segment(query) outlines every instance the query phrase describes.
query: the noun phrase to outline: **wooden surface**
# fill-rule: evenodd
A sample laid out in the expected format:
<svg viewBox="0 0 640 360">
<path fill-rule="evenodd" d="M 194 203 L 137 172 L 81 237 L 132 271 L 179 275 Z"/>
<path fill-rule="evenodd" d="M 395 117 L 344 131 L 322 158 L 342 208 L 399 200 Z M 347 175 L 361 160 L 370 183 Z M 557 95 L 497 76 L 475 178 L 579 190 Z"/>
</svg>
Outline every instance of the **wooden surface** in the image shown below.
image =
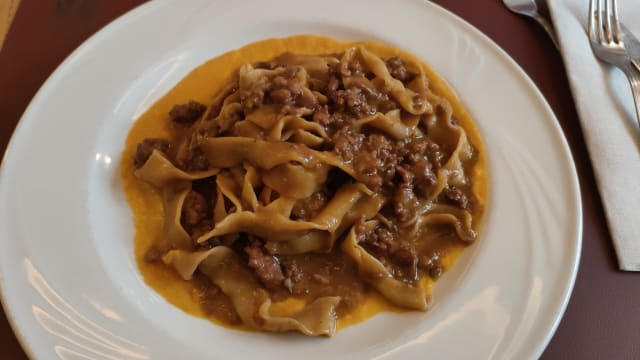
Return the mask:
<svg viewBox="0 0 640 360">
<path fill-rule="evenodd" d="M 0 51 L 2 48 L 3 44 L 16 12 L 18 7 L 20 3 L 20 0 L 0 0 Z"/>
<path fill-rule="evenodd" d="M 543 355 L 542 359 L 640 359 L 640 274 L 617 272 L 613 250 L 573 102 L 569 90 L 561 57 L 541 28 L 531 21 L 508 12 L 499 0 L 437 0 L 436 2 L 467 20 L 491 38 L 516 60 L 539 87 L 555 112 L 568 140 L 575 159 L 581 186 L 584 228 L 583 247 L 578 276 L 569 305 L 557 331 Z M 0 153 L 4 152 L 12 132 L 26 107 L 44 81 L 72 50 L 101 27 L 143 1 L 138 0 L 22 0 L 0 55 Z M 4 315 L 0 310 L 0 359 L 26 359 Z"/>
</svg>

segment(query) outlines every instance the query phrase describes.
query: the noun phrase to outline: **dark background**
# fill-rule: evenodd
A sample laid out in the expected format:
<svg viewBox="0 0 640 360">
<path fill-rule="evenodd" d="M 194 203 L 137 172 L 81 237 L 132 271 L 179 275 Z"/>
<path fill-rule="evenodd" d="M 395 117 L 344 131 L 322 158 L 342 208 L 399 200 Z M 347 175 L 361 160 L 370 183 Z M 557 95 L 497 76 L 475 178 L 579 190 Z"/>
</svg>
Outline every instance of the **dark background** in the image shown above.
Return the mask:
<svg viewBox="0 0 640 360">
<path fill-rule="evenodd" d="M 491 38 L 519 63 L 540 89 L 553 109 L 565 133 L 573 153 L 581 185 L 584 230 L 582 255 L 578 275 L 569 305 L 557 331 L 543 355 L 542 359 L 640 359 L 640 274 L 624 273 L 618 271 L 597 189 L 560 55 L 542 29 L 530 20 L 511 13 L 497 0 L 435 0 L 439 4 L 465 19 Z M 87 38 L 109 22 L 130 9 L 144 2 L 140 0 L 23 0 L 0 55 L 0 154 L 4 152 L 13 130 L 29 102 L 46 79 L 65 57 Z M 0 310 L 0 354 L 2 359 L 26 359 L 25 355 L 8 324 L 4 313 Z"/>
</svg>

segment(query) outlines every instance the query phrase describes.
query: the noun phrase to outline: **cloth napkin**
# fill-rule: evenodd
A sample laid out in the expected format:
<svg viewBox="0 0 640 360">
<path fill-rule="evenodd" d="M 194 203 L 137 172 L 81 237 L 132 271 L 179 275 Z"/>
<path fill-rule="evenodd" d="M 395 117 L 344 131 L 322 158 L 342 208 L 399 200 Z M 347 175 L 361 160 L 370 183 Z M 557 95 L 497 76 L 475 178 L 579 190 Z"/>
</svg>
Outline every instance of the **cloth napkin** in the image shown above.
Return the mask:
<svg viewBox="0 0 640 360">
<path fill-rule="evenodd" d="M 592 165 L 607 219 L 620 269 L 627 271 L 640 271 L 640 130 L 637 124 L 634 103 L 628 80 L 621 71 L 597 60 L 591 50 L 587 34 L 588 16 L 588 0 L 548 0 L 548 7 L 559 38 L 559 43 Z M 638 37 L 640 36 L 640 1 L 622 0 L 618 2 L 618 12 L 621 22 Z"/>
<path fill-rule="evenodd" d="M 12 22 L 20 2 L 20 0 L 0 0 L 0 51 L 2 48 L 3 44 Z"/>
</svg>

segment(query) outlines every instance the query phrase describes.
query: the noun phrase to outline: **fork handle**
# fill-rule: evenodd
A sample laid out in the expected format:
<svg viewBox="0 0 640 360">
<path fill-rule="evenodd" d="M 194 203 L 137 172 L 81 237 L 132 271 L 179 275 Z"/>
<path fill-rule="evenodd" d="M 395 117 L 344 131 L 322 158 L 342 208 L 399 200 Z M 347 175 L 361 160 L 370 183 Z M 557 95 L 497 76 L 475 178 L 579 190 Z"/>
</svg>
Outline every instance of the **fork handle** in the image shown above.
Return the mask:
<svg viewBox="0 0 640 360">
<path fill-rule="evenodd" d="M 632 67 L 628 67 L 625 72 L 628 78 L 631 88 L 634 100 L 638 125 L 640 126 L 640 71 Z"/>
</svg>

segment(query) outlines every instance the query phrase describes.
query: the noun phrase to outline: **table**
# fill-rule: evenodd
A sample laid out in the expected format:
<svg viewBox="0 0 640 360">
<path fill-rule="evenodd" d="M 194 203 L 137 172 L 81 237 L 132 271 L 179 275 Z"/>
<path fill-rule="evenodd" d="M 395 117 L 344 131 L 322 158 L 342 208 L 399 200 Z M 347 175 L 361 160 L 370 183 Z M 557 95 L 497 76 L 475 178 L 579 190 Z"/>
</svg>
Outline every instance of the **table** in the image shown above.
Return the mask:
<svg viewBox="0 0 640 360">
<path fill-rule="evenodd" d="M 454 0 L 436 0 L 435 2 L 464 18 L 491 38 L 519 63 L 540 89 L 553 109 L 568 139 L 576 164 L 581 186 L 584 226 L 583 247 L 578 277 L 566 312 L 542 359 L 640 359 L 640 274 L 617 272 L 617 266 L 601 204 L 561 58 L 543 30 L 532 21 L 511 13 L 497 0 L 458 1 Z M 0 55 L 0 153 L 4 153 L 11 134 L 26 107 L 41 85 L 57 66 L 83 41 L 109 22 L 144 1 L 140 0 L 23 0 Z M 6 320 L 6 316 L 0 309 L 0 353 L 3 359 L 27 359 Z"/>
</svg>

